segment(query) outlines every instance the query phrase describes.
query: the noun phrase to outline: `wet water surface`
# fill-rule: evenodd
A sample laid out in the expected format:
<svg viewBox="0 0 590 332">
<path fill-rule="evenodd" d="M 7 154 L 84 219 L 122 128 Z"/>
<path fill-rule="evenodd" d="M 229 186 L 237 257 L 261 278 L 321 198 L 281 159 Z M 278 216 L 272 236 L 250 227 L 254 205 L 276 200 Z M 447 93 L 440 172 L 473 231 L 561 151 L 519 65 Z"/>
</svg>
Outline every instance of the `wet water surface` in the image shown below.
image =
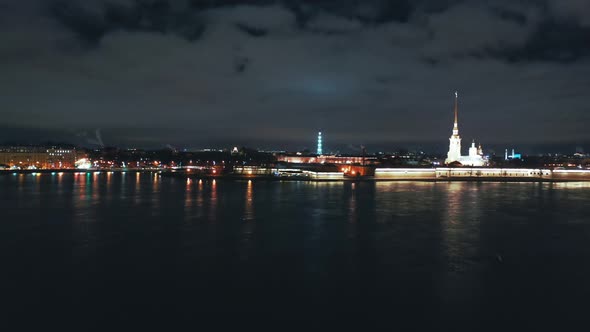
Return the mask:
<svg viewBox="0 0 590 332">
<path fill-rule="evenodd" d="M 360 328 L 386 327 L 407 330 L 481 330 L 564 329 L 586 324 L 590 289 L 590 184 L 577 183 L 551 184 L 530 183 L 330 182 L 325 183 L 163 179 L 151 173 L 102 173 L 15 175 L 0 176 L 1 245 L 3 265 L 1 278 L 6 315 L 28 322 L 38 320 L 51 324 L 72 324 L 83 329 L 92 327 L 194 324 L 189 326 L 241 327 Z"/>
</svg>

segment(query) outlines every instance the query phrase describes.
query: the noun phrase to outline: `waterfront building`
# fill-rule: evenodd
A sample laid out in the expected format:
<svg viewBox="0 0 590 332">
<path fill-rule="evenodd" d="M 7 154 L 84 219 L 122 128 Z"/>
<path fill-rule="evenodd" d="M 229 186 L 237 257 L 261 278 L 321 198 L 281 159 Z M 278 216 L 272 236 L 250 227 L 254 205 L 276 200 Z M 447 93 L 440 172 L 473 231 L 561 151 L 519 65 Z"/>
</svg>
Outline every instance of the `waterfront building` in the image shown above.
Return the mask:
<svg viewBox="0 0 590 332">
<path fill-rule="evenodd" d="M 332 155 L 310 156 L 297 155 L 281 154 L 276 155 L 277 161 L 282 162 L 288 163 L 303 164 L 359 164 L 359 165 L 363 163 L 363 156 L 352 156 Z"/>
<path fill-rule="evenodd" d="M 0 164 L 7 165 L 11 168 L 16 169 L 50 169 L 73 168 L 76 160 L 76 149 L 56 146 L 7 146 L 5 147 L 0 147 Z"/>
<path fill-rule="evenodd" d="M 483 151 L 481 144 L 477 148 L 474 141 L 469 149 L 469 153 L 466 157 L 461 155 L 461 138 L 459 134 L 458 119 L 458 92 L 455 92 L 454 111 L 454 123 L 452 135 L 449 139 L 449 149 L 445 163 L 447 164 L 458 163 L 464 166 L 487 166 L 487 161 L 483 155 Z"/>
</svg>

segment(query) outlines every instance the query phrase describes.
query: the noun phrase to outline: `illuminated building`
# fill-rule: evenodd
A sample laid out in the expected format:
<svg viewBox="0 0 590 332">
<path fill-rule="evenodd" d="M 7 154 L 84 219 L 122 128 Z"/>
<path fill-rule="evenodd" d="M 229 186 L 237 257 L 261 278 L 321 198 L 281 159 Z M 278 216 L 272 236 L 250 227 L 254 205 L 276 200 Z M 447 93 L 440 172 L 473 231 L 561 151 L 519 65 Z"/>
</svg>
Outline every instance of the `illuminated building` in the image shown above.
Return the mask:
<svg viewBox="0 0 590 332">
<path fill-rule="evenodd" d="M 459 134 L 458 123 L 458 93 L 455 91 L 454 114 L 454 123 L 452 135 L 449 139 L 449 149 L 445 163 L 449 164 L 457 162 L 465 166 L 483 166 L 487 165 L 487 160 L 483 156 L 483 152 L 481 144 L 477 148 L 474 141 L 469 149 L 469 156 L 461 156 L 461 138 Z"/>
<path fill-rule="evenodd" d="M 27 146 L 11 146 L 9 147 L 0 147 L 0 164 L 8 165 L 12 168 L 23 169 L 49 169 L 53 168 L 57 169 L 62 168 L 74 168 L 74 164 L 76 160 L 76 150 L 72 148 L 66 148 L 54 146 L 49 147 Z"/>
<path fill-rule="evenodd" d="M 323 154 L 322 132 L 320 131 L 318 132 L 317 145 L 317 150 L 316 154 L 319 156 Z"/>
<path fill-rule="evenodd" d="M 454 116 L 454 124 L 452 136 L 448 139 L 450 140 L 449 149 L 445 163 L 449 164 L 453 162 L 459 161 L 461 158 L 461 137 L 459 136 L 458 121 L 458 94 L 459 93 L 455 92 Z"/>
<path fill-rule="evenodd" d="M 323 156 L 312 156 L 288 155 L 282 154 L 276 156 L 277 161 L 281 162 L 301 164 L 362 164 L 363 160 L 363 156 Z"/>
<path fill-rule="evenodd" d="M 510 155 L 508 155 L 507 149 L 506 152 L 506 160 L 512 159 L 510 160 L 520 159 L 518 160 L 522 159 L 522 155 L 519 153 L 515 153 L 515 149 L 512 149 L 512 154 Z"/>
</svg>

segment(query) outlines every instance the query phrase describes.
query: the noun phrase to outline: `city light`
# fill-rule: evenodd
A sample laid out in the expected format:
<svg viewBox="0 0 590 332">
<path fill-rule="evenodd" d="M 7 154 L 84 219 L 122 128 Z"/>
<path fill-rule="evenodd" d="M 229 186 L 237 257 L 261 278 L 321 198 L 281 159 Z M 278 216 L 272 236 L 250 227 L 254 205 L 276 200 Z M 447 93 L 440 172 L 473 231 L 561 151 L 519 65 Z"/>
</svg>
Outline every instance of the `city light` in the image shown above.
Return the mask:
<svg viewBox="0 0 590 332">
<path fill-rule="evenodd" d="M 92 163 L 87 158 L 83 158 L 78 160 L 75 162 L 75 168 L 80 169 L 88 169 L 92 168 Z"/>
</svg>

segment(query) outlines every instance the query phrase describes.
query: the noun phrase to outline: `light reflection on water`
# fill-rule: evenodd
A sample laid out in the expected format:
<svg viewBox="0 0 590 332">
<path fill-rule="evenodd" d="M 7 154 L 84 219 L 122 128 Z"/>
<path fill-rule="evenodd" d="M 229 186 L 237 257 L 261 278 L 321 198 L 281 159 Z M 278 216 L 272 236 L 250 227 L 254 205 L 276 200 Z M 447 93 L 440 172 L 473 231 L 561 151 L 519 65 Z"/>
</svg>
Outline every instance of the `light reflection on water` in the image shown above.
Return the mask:
<svg viewBox="0 0 590 332">
<path fill-rule="evenodd" d="M 478 256 L 479 230 L 480 223 L 481 203 L 480 186 L 476 183 L 473 185 L 461 183 L 448 183 L 446 190 L 446 212 L 443 216 L 444 220 L 442 227 L 443 248 L 447 259 L 448 270 L 453 273 L 462 273 L 468 268 L 473 258 Z"/>
<path fill-rule="evenodd" d="M 193 184 L 191 179 L 187 177 L 186 184 L 185 198 L 185 202 L 184 206 L 186 211 L 188 211 L 191 209 L 192 205 L 192 192 Z"/>
<path fill-rule="evenodd" d="M 212 222 L 217 222 L 217 210 L 218 206 L 217 187 L 217 183 L 216 179 L 212 179 L 210 185 L 210 196 L 209 201 L 210 199 L 209 214 L 209 220 Z"/>
<path fill-rule="evenodd" d="M 239 256 L 241 261 L 247 261 L 249 258 L 253 249 L 254 231 L 255 233 L 256 223 L 254 213 L 254 186 L 252 180 L 247 180 L 246 186 L 244 208 L 244 212 L 240 229 L 240 238 L 238 252 L 239 250 Z"/>
<path fill-rule="evenodd" d="M 590 182 L 558 182 L 554 183 L 549 183 L 543 185 L 548 185 L 553 189 L 590 189 Z"/>
<path fill-rule="evenodd" d="M 418 307 L 427 312 L 459 318 L 461 312 L 483 316 L 501 313 L 498 307 L 517 309 L 535 307 L 534 294 L 540 292 L 551 298 L 545 304 L 568 303 L 568 296 L 590 294 L 586 281 L 590 276 L 590 205 L 590 183 L 574 183 L 366 182 L 290 182 L 199 180 L 188 181 L 145 173 L 103 174 L 65 174 L 56 178 L 42 174 L 38 176 L 20 175 L 1 178 L 0 209 L 5 215 L 0 225 L 12 227 L 1 234 L 19 239 L 30 239 L 23 247 L 5 248 L 15 255 L 27 250 L 50 262 L 70 262 L 73 270 L 65 270 L 62 277 L 66 281 L 74 272 L 83 287 L 91 283 L 114 298 L 120 294 L 101 288 L 105 275 L 113 280 L 164 280 L 163 284 L 176 284 L 190 298 L 215 299 L 218 295 L 229 303 L 250 300 L 263 308 L 266 302 L 286 305 L 285 301 L 299 294 L 318 301 L 307 306 L 336 308 L 343 303 L 361 303 L 372 310 L 385 310 L 373 303 L 386 302 L 385 309 Z M 258 291 L 268 287 L 277 293 L 257 302 Z M 195 290 L 195 284 L 210 287 L 215 296 L 210 297 Z M 45 247 L 67 247 L 59 252 L 46 253 Z M 145 282 L 152 287 L 159 287 L 160 282 Z M 76 298 L 78 293 L 72 289 L 70 296 Z M 225 290 L 241 290 L 239 295 Z"/>
<path fill-rule="evenodd" d="M 253 185 L 252 180 L 248 180 L 245 198 L 245 206 L 244 215 L 242 219 L 248 221 L 246 220 L 250 220 L 254 219 L 253 196 Z"/>
</svg>

